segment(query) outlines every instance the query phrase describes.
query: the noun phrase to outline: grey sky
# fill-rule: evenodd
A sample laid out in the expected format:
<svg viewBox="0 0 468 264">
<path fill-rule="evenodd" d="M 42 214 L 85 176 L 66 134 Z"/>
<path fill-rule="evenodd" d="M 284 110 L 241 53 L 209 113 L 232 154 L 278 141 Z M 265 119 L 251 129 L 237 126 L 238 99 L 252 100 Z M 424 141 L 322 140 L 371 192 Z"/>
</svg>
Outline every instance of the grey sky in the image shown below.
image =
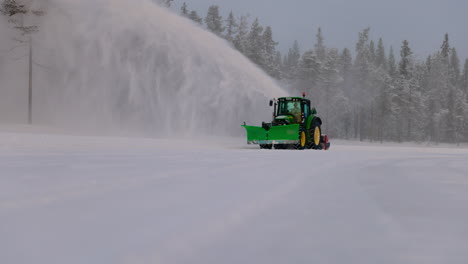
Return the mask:
<svg viewBox="0 0 468 264">
<path fill-rule="evenodd" d="M 280 51 L 286 51 L 295 39 L 299 40 L 302 50 L 312 47 L 315 38 L 316 28 L 321 27 L 324 34 L 327 46 L 339 48 L 354 48 L 358 32 L 367 27 L 371 27 L 371 37 L 377 41 L 379 37 L 383 37 L 387 50 L 391 44 L 398 53 L 402 40 L 407 39 L 417 57 L 422 58 L 437 50 L 441 45 L 445 32 L 449 33 L 451 45 L 456 48 L 462 60 L 468 56 L 468 0 L 393 0 L 389 1 L 375 0 L 275 0 L 271 1 L 263 0 L 175 0 L 174 9 L 178 9 L 182 2 L 186 2 L 190 10 L 197 10 L 204 18 L 209 5 L 215 4 L 219 5 L 224 17 L 231 10 L 237 15 L 250 14 L 252 19 L 258 17 L 263 26 L 272 26 L 275 40 L 280 42 Z"/>
</svg>

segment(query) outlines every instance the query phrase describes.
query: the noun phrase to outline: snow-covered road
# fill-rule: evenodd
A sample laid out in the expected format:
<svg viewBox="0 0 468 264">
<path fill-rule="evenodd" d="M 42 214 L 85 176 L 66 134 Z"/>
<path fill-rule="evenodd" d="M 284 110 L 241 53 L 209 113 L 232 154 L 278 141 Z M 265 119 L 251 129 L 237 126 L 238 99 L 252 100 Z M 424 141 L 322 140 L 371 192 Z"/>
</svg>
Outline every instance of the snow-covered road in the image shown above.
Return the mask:
<svg viewBox="0 0 468 264">
<path fill-rule="evenodd" d="M 362 145 L 343 142 L 334 145 L 331 151 L 260 150 L 246 146 L 243 139 L 217 139 L 210 143 L 170 140 L 82 137 L 44 134 L 12 133 L 2 132 L 0 136 L 0 264 L 85 264 L 126 263 L 131 264 L 156 263 L 167 264 L 198 263 L 202 264 L 277 263 L 354 263 L 358 264 L 431 263 L 468 264 L 468 149 Z"/>
</svg>

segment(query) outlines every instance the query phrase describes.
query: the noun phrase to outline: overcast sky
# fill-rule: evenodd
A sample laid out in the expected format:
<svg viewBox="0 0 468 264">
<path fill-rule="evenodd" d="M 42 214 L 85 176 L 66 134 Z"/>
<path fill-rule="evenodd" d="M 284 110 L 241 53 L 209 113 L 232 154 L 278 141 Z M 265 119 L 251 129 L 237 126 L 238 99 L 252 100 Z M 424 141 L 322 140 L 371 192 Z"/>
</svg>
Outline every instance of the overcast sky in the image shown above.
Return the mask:
<svg viewBox="0 0 468 264">
<path fill-rule="evenodd" d="M 445 32 L 449 33 L 451 45 L 456 47 L 462 61 L 468 56 L 468 0 L 331 0 L 218 0 L 175 0 L 173 9 L 179 9 L 182 2 L 186 2 L 190 10 L 196 10 L 204 18 L 209 5 L 218 4 L 224 17 L 231 9 L 236 15 L 250 14 L 253 18 L 258 17 L 263 26 L 271 25 L 276 41 L 280 42 L 279 50 L 284 51 L 290 47 L 295 39 L 299 41 L 302 51 L 313 46 L 317 27 L 321 27 L 328 47 L 342 48 L 346 47 L 354 49 L 357 38 L 358 32 L 367 27 L 371 27 L 371 37 L 377 41 L 379 37 L 382 37 L 387 48 L 392 44 L 397 54 L 403 40 L 407 39 L 416 56 L 422 58 L 437 50 L 441 45 Z"/>
</svg>

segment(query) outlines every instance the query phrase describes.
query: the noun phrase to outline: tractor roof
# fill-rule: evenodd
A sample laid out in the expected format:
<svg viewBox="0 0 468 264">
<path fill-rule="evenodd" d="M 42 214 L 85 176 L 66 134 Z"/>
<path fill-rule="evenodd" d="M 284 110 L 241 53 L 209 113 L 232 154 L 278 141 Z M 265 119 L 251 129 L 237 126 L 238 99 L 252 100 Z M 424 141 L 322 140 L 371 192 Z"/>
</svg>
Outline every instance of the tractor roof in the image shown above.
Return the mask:
<svg viewBox="0 0 468 264">
<path fill-rule="evenodd" d="M 301 97 L 281 97 L 277 99 L 280 100 L 306 100 L 310 101 L 309 99 Z"/>
</svg>

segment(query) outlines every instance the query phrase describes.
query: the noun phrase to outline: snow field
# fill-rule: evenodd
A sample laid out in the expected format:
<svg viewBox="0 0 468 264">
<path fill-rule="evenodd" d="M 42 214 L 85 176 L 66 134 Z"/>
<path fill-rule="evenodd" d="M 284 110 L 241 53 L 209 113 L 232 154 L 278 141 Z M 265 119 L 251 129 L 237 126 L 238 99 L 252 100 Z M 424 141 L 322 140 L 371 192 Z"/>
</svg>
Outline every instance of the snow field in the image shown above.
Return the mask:
<svg viewBox="0 0 468 264">
<path fill-rule="evenodd" d="M 260 150 L 245 144 L 244 139 L 159 139 L 84 137 L 48 134 L 3 132 L 0 136 L 0 257 L 3 263 L 244 263 L 466 263 L 468 259 L 468 150 L 452 148 L 400 147 L 339 142 L 329 151 Z"/>
</svg>

